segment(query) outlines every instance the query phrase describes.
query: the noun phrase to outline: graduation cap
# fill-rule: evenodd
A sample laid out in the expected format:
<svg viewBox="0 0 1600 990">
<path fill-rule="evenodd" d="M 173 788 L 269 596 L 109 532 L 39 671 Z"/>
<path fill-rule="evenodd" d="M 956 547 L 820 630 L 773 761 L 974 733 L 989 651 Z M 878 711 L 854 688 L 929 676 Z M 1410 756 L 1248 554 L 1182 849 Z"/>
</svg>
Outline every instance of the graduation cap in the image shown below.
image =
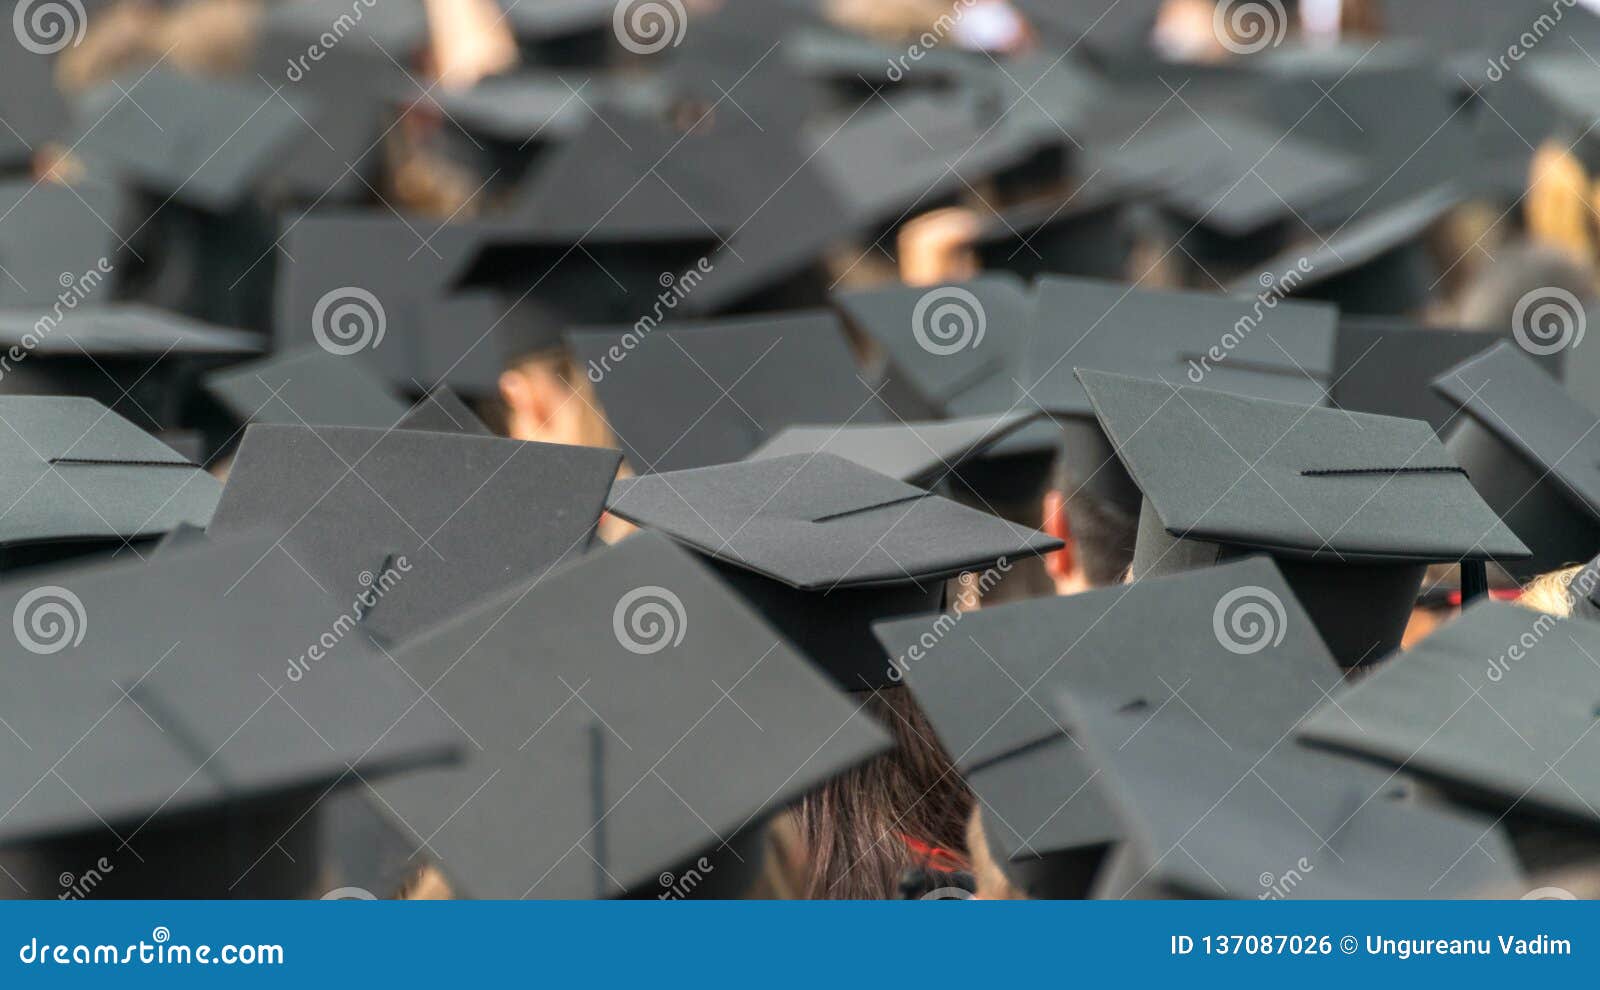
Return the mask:
<svg viewBox="0 0 1600 990">
<path fill-rule="evenodd" d="M 490 602 L 397 651 L 396 662 L 469 729 L 476 745 L 460 768 L 396 778 L 378 785 L 384 803 L 435 858 L 459 893 L 480 898 L 738 897 L 762 866 L 762 825 L 771 814 L 829 778 L 887 749 L 890 739 L 692 556 L 658 535 L 639 534 Z"/>
<path fill-rule="evenodd" d="M 870 622 L 892 616 L 934 611 L 942 605 L 944 577 L 1005 563 L 1009 558 L 1059 549 L 1060 541 L 903 483 L 829 453 L 816 452 L 617 480 L 608 503 L 611 512 L 640 526 L 659 530 L 712 559 L 720 576 L 847 690 L 875 689 L 896 679 L 867 626 Z"/>
<path fill-rule="evenodd" d="M 364 630 L 387 642 L 398 642 L 455 614 L 461 607 L 509 585 L 536 577 L 563 559 L 587 551 L 620 457 L 615 451 L 516 441 L 473 435 L 341 427 L 258 425 L 247 428 L 210 530 L 219 534 L 261 529 L 275 535 L 330 596 L 343 601 L 369 592 L 377 575 L 401 572 L 379 599 L 362 610 Z"/>
<path fill-rule="evenodd" d="M 1034 313 L 1029 286 L 1013 273 L 986 273 L 970 280 L 931 286 L 894 285 L 835 293 L 831 302 L 855 331 L 868 337 L 884 351 L 884 366 L 879 376 L 883 401 L 901 418 L 909 420 L 1002 412 L 1012 405 L 1017 389 L 1016 380 Z"/>
<path fill-rule="evenodd" d="M 22 180 L 0 182 L 0 276 L 0 308 L 29 307 L 51 312 L 58 303 L 68 308 L 103 304 L 109 297 L 109 287 L 101 288 L 115 270 L 123 208 L 123 197 L 110 187 L 88 183 L 72 188 L 55 184 Z M 73 300 L 68 307 L 63 298 Z"/>
<path fill-rule="evenodd" d="M 883 104 L 858 109 L 843 120 L 823 120 L 806 128 L 802 149 L 814 156 L 827 183 L 840 192 L 844 215 L 859 222 L 874 224 L 896 223 L 912 212 L 946 205 L 965 190 L 1015 169 L 1025 169 L 1040 155 L 1057 151 L 1066 138 L 1054 123 L 1024 114 L 1001 114 L 1007 103 L 982 99 L 968 89 L 949 93 L 911 92 L 883 98 Z"/>
<path fill-rule="evenodd" d="M 1124 215 L 1133 192 L 1109 181 L 1080 187 L 1066 197 L 1051 197 L 1005 208 L 985 216 L 975 247 L 984 270 L 1007 270 L 1028 277 L 1049 273 L 1105 278 L 1121 278 L 1134 243 Z"/>
<path fill-rule="evenodd" d="M 62 310 L 0 309 L 0 393 L 12 395 L 73 395 L 91 397 L 149 432 L 169 432 L 197 422 L 204 414 L 197 406 L 196 379 L 206 368 L 258 355 L 263 345 L 255 334 L 214 326 L 139 304 L 113 303 Z M 92 292 L 91 282 L 80 286 Z"/>
<path fill-rule="evenodd" d="M 1466 415 L 1460 416 L 1446 441 L 1451 455 L 1458 460 L 1483 498 L 1533 552 L 1533 557 L 1509 567 L 1516 576 L 1529 576 L 1590 558 L 1600 546 L 1600 434 L 1596 434 L 1597 417 L 1576 401 L 1519 349 L 1502 342 L 1435 379 L 1433 388 Z"/>
<path fill-rule="evenodd" d="M 996 415 L 978 416 L 939 421 L 904 422 L 884 425 L 825 425 L 788 427 L 745 458 L 753 460 L 821 452 L 836 455 L 890 477 L 921 487 L 932 487 L 947 477 L 959 475 L 964 466 L 998 443 L 1038 418 L 1038 412 L 1018 411 Z"/>
<path fill-rule="evenodd" d="M 1061 716 L 1084 747 L 1083 763 L 1093 766 L 1126 832 L 1116 854 L 1114 874 L 1100 877 L 1100 897 L 1159 897 L 1262 899 L 1409 899 L 1471 897 L 1513 887 L 1522 878 L 1512 846 L 1495 821 L 1406 798 L 1406 788 L 1357 766 L 1323 760 L 1290 742 L 1260 754 L 1239 752 L 1225 738 L 1186 712 L 1115 712 L 1091 697 L 1077 697 L 1068 691 L 1059 704 Z"/>
<path fill-rule="evenodd" d="M 316 896 L 329 851 L 296 825 L 317 819 L 320 800 L 337 787 L 452 756 L 459 737 L 386 657 L 369 648 L 363 636 L 343 634 L 348 618 L 268 537 L 184 544 L 144 564 L 132 562 L 49 571 L 49 584 L 21 580 L 0 588 L 0 597 L 18 616 L 19 639 L 32 656 L 4 665 L 0 713 L 9 727 L 0 785 L 9 812 L 0 824 L 0 857 L 11 895 L 42 897 L 59 890 L 57 874 L 104 861 L 94 897 L 274 898 Z"/>
<path fill-rule="evenodd" d="M 432 391 L 396 422 L 397 429 L 485 436 L 494 436 L 493 432 L 482 421 L 456 394 L 446 387 L 441 387 Z"/>
<path fill-rule="evenodd" d="M 997 811 L 984 824 L 1001 862 L 1028 888 L 1058 892 L 1085 886 L 1108 845 L 1122 838 L 1123 827 L 1050 701 L 1063 688 L 1094 692 L 1109 709 L 1149 714 L 1169 708 L 1192 711 L 1219 729 L 1237 754 L 1254 758 L 1272 750 L 1340 679 L 1339 669 L 1275 564 L 1258 556 L 1201 572 L 1159 578 L 1073 595 L 999 605 L 962 616 L 959 633 L 942 635 L 928 619 L 914 617 L 876 623 L 873 629 L 922 706 L 943 744 L 985 805 Z"/>
<path fill-rule="evenodd" d="M 526 4 L 512 0 L 500 0 L 506 22 L 517 41 L 525 60 L 534 64 L 554 66 L 597 66 L 608 60 L 617 47 L 612 27 L 618 10 L 616 4 L 607 0 L 549 0 L 536 4 Z M 678 28 L 678 21 L 665 25 L 668 33 Z"/>
<path fill-rule="evenodd" d="M 468 89 L 431 93 L 429 98 L 441 111 L 446 153 L 473 166 L 478 174 L 492 177 L 489 188 L 511 186 L 519 183 L 543 153 L 578 134 L 586 124 L 589 101 L 605 98 L 595 91 L 603 82 L 598 80 L 570 83 L 553 74 L 521 72 L 485 78 Z"/>
<path fill-rule="evenodd" d="M 594 384 L 608 422 L 635 472 L 672 471 L 739 460 L 788 425 L 823 422 L 854 424 L 883 422 L 888 416 L 869 387 L 859 378 L 837 318 L 823 310 L 772 317 L 739 317 L 650 328 L 575 332 L 568 337 L 575 355 Z"/>
<path fill-rule="evenodd" d="M 1479 496 L 1463 470 L 1425 422 L 1311 407 L 1081 369 L 1079 375 L 1105 432 L 1144 496 L 1133 566 L 1136 580 L 1212 564 L 1255 550 L 1271 553 L 1341 665 L 1352 666 L 1379 659 L 1399 644 L 1427 564 L 1525 557 L 1527 549 Z"/>
<path fill-rule="evenodd" d="M 356 351 L 395 387 L 420 394 L 441 383 L 472 396 L 492 394 L 508 350 L 498 342 L 502 327 L 508 327 L 512 299 L 481 291 L 457 291 L 499 225 L 438 223 L 421 218 L 353 211 L 308 213 L 284 225 L 283 250 L 296 261 L 280 273 L 274 305 L 274 341 L 282 351 L 328 340 L 339 350 Z M 592 263 L 579 259 L 593 273 Z"/>
<path fill-rule="evenodd" d="M 1327 305 L 1287 302 L 1268 291 L 1254 297 L 1230 297 L 1207 293 L 1148 289 L 1092 279 L 1045 277 L 1036 283 L 1038 320 L 1031 336 L 1025 376 L 1028 394 L 1053 415 L 1084 418 L 1092 412 L 1089 397 L 1072 372 L 1077 367 L 1194 383 L 1227 392 L 1306 405 L 1323 405 L 1332 376 L 1338 311 Z"/>
<path fill-rule="evenodd" d="M 1511 826 L 1535 818 L 1576 824 L 1592 833 L 1600 790 L 1591 736 L 1595 713 L 1593 656 L 1600 655 L 1600 631 L 1593 623 L 1561 620 L 1506 603 L 1480 601 L 1382 668 L 1340 690 L 1300 728 L 1302 738 L 1392 765 L 1399 764 L 1441 786 L 1453 800 L 1503 815 Z"/>
<path fill-rule="evenodd" d="M 272 423 L 292 425 L 392 428 L 408 413 L 408 405 L 371 371 L 362 354 L 337 354 L 320 347 L 302 347 L 261 360 L 232 366 L 206 375 L 203 386 L 237 423 Z"/>
<path fill-rule="evenodd" d="M 81 115 L 87 123 L 73 147 L 89 164 L 107 168 L 120 178 L 160 197 L 215 214 L 228 214 L 240 206 L 312 130 L 306 119 L 314 110 L 298 107 L 269 87 L 225 79 L 201 78 L 159 66 L 132 81 L 114 82 L 91 94 Z"/>
<path fill-rule="evenodd" d="M 1088 161 L 1129 183 L 1158 185 L 1160 202 L 1183 226 L 1181 248 L 1202 265 L 1233 269 L 1260 261 L 1307 229 L 1304 217 L 1363 183 L 1367 174 L 1360 160 L 1342 152 L 1224 111 L 1206 113 L 1203 119 L 1191 113 L 1158 121 L 1114 148 L 1095 148 Z"/>
<path fill-rule="evenodd" d="M 1461 201 L 1459 193 L 1451 187 L 1441 187 L 1357 218 L 1330 235 L 1305 242 L 1266 263 L 1260 272 L 1239 279 L 1231 286 L 1232 292 L 1251 291 L 1257 286 L 1271 284 L 1287 295 L 1337 303 L 1343 312 L 1398 315 L 1415 312 L 1427 303 L 1438 274 L 1424 239 L 1430 228 Z"/>
<path fill-rule="evenodd" d="M 1474 329 L 1452 329 L 1385 318 L 1341 317 L 1338 327 L 1333 380 L 1330 394 L 1334 405 L 1343 409 L 1426 421 L 1444 438 L 1461 417 L 1458 408 L 1431 389 L 1431 381 L 1510 334 Z M 1558 362 L 1551 357 L 1540 357 L 1540 364 L 1554 372 Z"/>
<path fill-rule="evenodd" d="M 91 552 L 118 549 L 155 538 L 181 523 L 206 526 L 218 502 L 221 485 L 191 462 L 96 401 L 81 397 L 0 396 L 0 461 L 4 462 L 5 510 L 0 516 L 0 543 L 6 568 L 20 567 Z"/>
</svg>

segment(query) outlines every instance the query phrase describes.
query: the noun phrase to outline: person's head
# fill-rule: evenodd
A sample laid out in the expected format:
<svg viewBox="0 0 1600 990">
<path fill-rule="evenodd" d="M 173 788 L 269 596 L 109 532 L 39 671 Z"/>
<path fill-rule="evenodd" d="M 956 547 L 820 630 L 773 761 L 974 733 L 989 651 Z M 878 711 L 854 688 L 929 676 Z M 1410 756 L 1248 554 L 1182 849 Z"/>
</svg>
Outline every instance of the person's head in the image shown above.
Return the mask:
<svg viewBox="0 0 1600 990">
<path fill-rule="evenodd" d="M 964 863 L 965 834 L 974 799 L 941 745 L 924 713 L 905 686 L 893 686 L 875 691 L 865 699 L 865 707 L 882 721 L 897 743 L 893 750 L 837 777 L 803 798 L 795 812 L 805 851 L 803 896 L 813 899 L 890 899 L 898 896 L 902 877 L 909 871 Z"/>
<path fill-rule="evenodd" d="M 608 447 L 616 444 L 601 412 L 591 382 L 565 348 L 554 348 L 512 360 L 498 378 L 499 403 L 490 418 L 503 434 L 514 439 L 585 446 Z"/>
<path fill-rule="evenodd" d="M 982 808 L 974 806 L 965 837 L 976 887 L 976 898 L 984 900 L 1027 900 L 1027 895 L 1013 884 L 992 854 L 984 828 Z"/>
<path fill-rule="evenodd" d="M 1076 482 L 1064 469 L 1057 488 L 1046 495 L 1044 531 L 1067 544 L 1046 559 L 1059 594 L 1067 594 L 1122 583 L 1127 577 L 1132 563 L 1138 528 L 1138 513 Z"/>
</svg>

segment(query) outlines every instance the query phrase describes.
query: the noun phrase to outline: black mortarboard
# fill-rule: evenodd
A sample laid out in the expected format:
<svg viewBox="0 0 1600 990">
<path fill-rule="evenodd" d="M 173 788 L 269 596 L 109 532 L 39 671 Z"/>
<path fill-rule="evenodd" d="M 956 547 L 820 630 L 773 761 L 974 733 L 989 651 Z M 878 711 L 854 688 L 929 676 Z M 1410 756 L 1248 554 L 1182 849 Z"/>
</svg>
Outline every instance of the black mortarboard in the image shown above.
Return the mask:
<svg viewBox="0 0 1600 990">
<path fill-rule="evenodd" d="M 1116 712 L 1094 697 L 1064 698 L 1060 710 L 1125 829 L 1115 877 L 1102 877 L 1099 894 L 1104 897 L 1180 897 L 1262 899 L 1414 899 L 1482 896 L 1514 886 L 1521 876 L 1511 844 L 1494 821 L 1408 798 L 1408 788 L 1358 765 L 1328 761 L 1287 741 L 1262 753 L 1240 751 L 1224 736 L 1232 727 L 1192 718 L 1183 710 Z"/>
<path fill-rule="evenodd" d="M 0 497 L 7 509 L 0 513 L 0 538 L 5 566 L 18 567 L 97 550 L 112 549 L 155 538 L 181 523 L 206 526 L 218 502 L 221 486 L 215 479 L 144 431 L 92 399 L 75 397 L 0 396 L 0 455 L 7 492 Z"/>
<path fill-rule="evenodd" d="M 1219 728 L 1239 754 L 1257 758 L 1274 748 L 1341 678 L 1338 668 L 1276 567 L 1265 558 L 1251 558 L 1215 569 L 1060 597 L 989 607 L 952 622 L 913 618 L 875 624 L 875 631 L 908 683 L 956 765 L 963 770 L 986 808 L 986 831 L 1002 862 L 1029 889 L 1058 893 L 1085 884 L 1104 845 L 1121 838 L 1122 827 L 1065 729 L 1049 702 L 1064 687 L 1094 693 L 1108 708 L 1150 713 L 1171 707 L 1191 711 Z"/>
<path fill-rule="evenodd" d="M 1033 400 L 1057 416 L 1085 417 L 1091 413 L 1090 401 L 1072 371 L 1082 368 L 1193 383 L 1232 393 L 1310 405 L 1323 405 L 1332 375 L 1337 311 L 1331 306 L 1284 301 L 1270 286 L 1254 298 L 1222 296 L 1208 293 L 1145 289 L 1123 284 L 1088 279 L 1045 277 L 1037 282 L 1037 317 L 1024 382 Z"/>
<path fill-rule="evenodd" d="M 1127 54 L 1147 48 L 1156 22 L 1161 4 L 1160 0 L 1091 0 L 1070 4 L 1055 3 L 1050 0 L 1015 0 L 1015 5 L 1029 20 L 1034 29 L 1056 47 L 1070 48 L 1080 44 L 1106 55 Z"/>
<path fill-rule="evenodd" d="M 1097 151 L 1091 159 L 1111 174 L 1139 184 L 1158 183 L 1160 201 L 1184 227 L 1180 247 L 1201 265 L 1214 267 L 1222 274 L 1263 259 L 1309 229 L 1307 217 L 1336 196 L 1357 187 L 1367 176 L 1360 161 L 1339 151 L 1224 112 L 1210 112 L 1203 119 L 1191 113 L 1150 125 L 1113 150 Z"/>
<path fill-rule="evenodd" d="M 1060 548 L 1059 540 L 960 505 L 825 452 L 753 461 L 617 480 L 608 504 L 613 513 L 638 525 L 660 530 L 716 561 L 718 573 L 846 689 L 876 688 L 895 679 L 867 624 L 891 616 L 933 611 L 942 605 L 943 578 Z"/>
<path fill-rule="evenodd" d="M 1577 823 L 1592 832 L 1597 823 L 1600 785 L 1591 730 L 1595 723 L 1594 658 L 1600 655 L 1600 630 L 1592 623 L 1562 620 L 1506 603 L 1479 602 L 1380 669 L 1338 691 L 1300 728 L 1302 738 L 1399 766 L 1441 784 L 1453 799 L 1504 814 L 1511 824 L 1535 817 Z"/>
<path fill-rule="evenodd" d="M 1261 271 L 1240 278 L 1230 287 L 1235 292 L 1254 291 L 1259 285 L 1274 285 L 1284 294 L 1337 303 L 1343 312 L 1396 315 L 1412 314 L 1427 304 L 1440 274 L 1430 256 L 1424 237 L 1432 226 L 1461 200 L 1456 190 L 1444 186 L 1358 217 L 1334 232 L 1308 240 L 1265 263 Z"/>
<path fill-rule="evenodd" d="M 983 269 L 1011 271 L 1027 277 L 1050 273 L 1116 279 L 1124 275 L 1133 243 L 1131 230 L 1124 218 L 1131 192 L 1107 182 L 1082 187 L 1069 195 L 1052 197 L 1000 210 L 985 217 L 975 245 Z"/>
<path fill-rule="evenodd" d="M 408 407 L 370 368 L 364 354 L 336 354 L 312 345 L 289 351 L 262 360 L 232 366 L 205 376 L 204 388 L 239 423 L 270 423 L 317 426 L 354 426 L 390 429 L 407 413 Z"/>
<path fill-rule="evenodd" d="M 958 474 L 966 464 L 1038 417 L 1038 412 L 1020 411 L 939 421 L 901 422 L 897 424 L 789 426 L 749 455 L 749 460 L 822 452 L 839 456 L 892 478 L 922 487 L 931 487 L 944 479 Z"/>
<path fill-rule="evenodd" d="M 399 642 L 501 588 L 536 577 L 561 560 L 587 550 L 620 458 L 615 451 L 453 434 L 356 428 L 259 425 L 247 428 L 210 530 L 218 535 L 249 530 L 272 532 L 332 598 L 345 602 L 369 589 L 374 575 L 404 565 L 405 576 L 361 616 L 366 631 L 388 642 Z"/>
<path fill-rule="evenodd" d="M 495 435 L 470 408 L 452 391 L 444 386 L 432 391 L 415 405 L 396 424 L 397 429 L 489 436 Z"/>
<path fill-rule="evenodd" d="M 1459 363 L 1479 353 L 1510 334 L 1482 330 L 1444 328 L 1379 318 L 1340 318 L 1331 395 L 1334 406 L 1349 410 L 1427 421 L 1442 438 L 1459 419 L 1459 410 L 1429 387 L 1432 381 Z M 1550 357 L 1540 361 L 1553 370 L 1558 362 Z"/>
<path fill-rule="evenodd" d="M 110 298 L 110 287 L 103 285 L 114 272 L 118 254 L 123 197 L 110 187 L 86 184 L 70 188 L 52 183 L 21 180 L 0 183 L 0 306 L 38 308 L 41 315 L 72 298 L 72 307 L 103 304 Z"/>
<path fill-rule="evenodd" d="M 628 8 L 606 0 L 544 0 L 534 5 L 511 0 L 499 0 L 506 22 L 517 41 L 525 59 L 535 64 L 562 66 L 598 66 L 619 48 L 612 24 L 627 23 L 618 19 L 628 16 Z M 664 43 L 687 26 L 682 15 L 674 17 L 670 8 L 662 8 L 665 32 Z M 626 36 L 648 43 L 655 39 L 647 13 L 645 26 Z"/>
<path fill-rule="evenodd" d="M 569 341 L 595 387 L 608 422 L 634 472 L 673 471 L 739 460 L 787 426 L 804 423 L 877 423 L 888 417 L 870 388 L 860 379 L 836 316 L 823 310 L 770 317 L 741 317 L 652 328 L 571 333 Z"/>
<path fill-rule="evenodd" d="M 903 419 L 940 418 L 957 415 L 993 414 L 1011 407 L 1018 388 L 1015 381 L 1034 313 L 1030 287 L 1014 274 L 992 273 L 961 282 L 930 286 L 895 285 L 835 293 L 832 302 L 852 327 L 878 344 L 885 353 L 880 377 L 882 400 Z"/>
<path fill-rule="evenodd" d="M 0 827 L 5 872 L 36 898 L 57 892 L 57 874 L 104 860 L 93 897 L 316 897 L 325 849 L 289 838 L 296 824 L 314 819 L 318 801 L 339 785 L 450 757 L 458 737 L 430 705 L 417 706 L 418 691 L 359 635 L 348 635 L 348 618 L 267 537 L 182 545 L 151 561 L 49 571 L 50 585 L 15 581 L 0 592 L 25 648 L 51 662 L 12 662 L 1 672 L 0 713 L 8 727 L 0 790 L 9 811 Z"/>
<path fill-rule="evenodd" d="M 823 120 L 807 128 L 806 148 L 815 154 L 822 176 L 843 196 L 842 210 L 851 221 L 875 224 L 896 223 L 913 212 L 945 205 L 967 190 L 1012 169 L 1023 168 L 1040 153 L 1060 146 L 1067 138 L 1053 123 L 1023 114 L 1001 114 L 1009 100 L 994 106 L 965 89 L 949 93 L 910 92 L 858 110 L 843 121 Z"/>
<path fill-rule="evenodd" d="M 590 114 L 590 105 L 603 98 L 595 80 L 569 82 L 554 74 L 516 73 L 486 78 L 468 89 L 431 93 L 428 99 L 440 108 L 449 153 L 477 163 L 481 174 L 492 176 L 489 188 L 509 186 L 519 182 L 540 153 L 580 133 Z"/>
<path fill-rule="evenodd" d="M 87 162 L 157 196 L 212 213 L 227 214 L 237 208 L 269 176 L 275 174 L 300 141 L 316 138 L 307 117 L 315 112 L 297 108 L 289 101 L 294 91 L 281 96 L 268 86 L 222 79 L 202 78 L 159 67 L 140 76 L 130 97 L 131 81 L 113 82 L 90 96 L 82 114 L 86 124 L 73 149 Z"/>
<path fill-rule="evenodd" d="M 255 334 L 205 324 L 143 305 L 115 303 L 62 310 L 0 309 L 0 394 L 71 395 L 91 397 L 149 431 L 172 431 L 204 416 L 203 409 L 196 408 L 196 378 L 205 368 L 259 354 L 263 345 Z M 99 290 L 81 282 L 82 293 Z"/>
<path fill-rule="evenodd" d="M 461 768 L 408 776 L 380 784 L 380 795 L 463 894 L 480 898 L 737 897 L 762 865 L 761 826 L 772 813 L 832 776 L 886 749 L 889 738 L 693 557 L 658 535 L 640 534 L 491 602 L 397 651 L 396 660 L 438 705 L 463 721 L 476 745 Z"/>
<path fill-rule="evenodd" d="M 0 170 L 26 166 L 43 143 L 58 135 L 68 114 L 64 98 L 54 81 L 55 59 L 53 53 L 32 51 L 24 42 L 22 32 L 12 31 L 0 36 Z"/>
<path fill-rule="evenodd" d="M 1428 563 L 1520 558 L 1528 551 L 1485 502 L 1427 423 L 1245 397 L 1206 389 L 1083 370 L 1078 374 L 1119 457 L 1145 496 L 1132 571 L 1136 579 L 1212 564 L 1256 549 L 1271 552 L 1339 663 L 1350 666 L 1379 659 L 1398 645 Z"/>
<path fill-rule="evenodd" d="M 1600 422 L 1518 349 L 1504 341 L 1442 375 L 1433 384 L 1435 389 L 1463 412 L 1447 439 L 1449 450 L 1466 471 L 1482 497 L 1533 552 L 1533 558 L 1510 567 L 1517 576 L 1528 576 L 1589 559 L 1600 547 Z"/>
</svg>

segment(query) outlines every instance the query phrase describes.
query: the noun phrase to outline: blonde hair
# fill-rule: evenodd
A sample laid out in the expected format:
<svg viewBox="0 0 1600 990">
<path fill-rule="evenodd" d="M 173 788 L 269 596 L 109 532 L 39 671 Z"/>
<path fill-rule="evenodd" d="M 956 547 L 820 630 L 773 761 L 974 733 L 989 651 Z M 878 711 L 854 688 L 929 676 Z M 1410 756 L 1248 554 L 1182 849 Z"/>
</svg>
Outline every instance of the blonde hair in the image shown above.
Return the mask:
<svg viewBox="0 0 1600 990">
<path fill-rule="evenodd" d="M 1525 586 L 1516 603 L 1532 610 L 1563 618 L 1571 617 L 1574 603 L 1570 587 L 1573 580 L 1583 567 L 1579 565 L 1539 575 Z"/>
<path fill-rule="evenodd" d="M 1528 191 L 1524 209 L 1528 231 L 1534 240 L 1562 251 L 1586 266 L 1596 261 L 1596 229 L 1594 221 L 1594 184 L 1583 164 L 1574 153 L 1557 140 L 1548 138 L 1535 152 L 1530 163 Z"/>
<path fill-rule="evenodd" d="M 983 825 L 981 809 L 975 806 L 967 824 L 966 842 L 969 859 L 977 887 L 977 899 L 994 900 L 1020 900 L 1027 899 L 1025 894 L 1012 884 L 992 855 Z"/>
</svg>

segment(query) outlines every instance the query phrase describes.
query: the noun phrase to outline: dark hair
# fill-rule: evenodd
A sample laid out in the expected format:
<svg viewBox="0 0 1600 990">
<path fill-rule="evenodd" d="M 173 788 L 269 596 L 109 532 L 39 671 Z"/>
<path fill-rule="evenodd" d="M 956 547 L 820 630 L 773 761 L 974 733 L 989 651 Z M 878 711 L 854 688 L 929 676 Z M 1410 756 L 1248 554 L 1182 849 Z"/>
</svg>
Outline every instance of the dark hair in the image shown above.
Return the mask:
<svg viewBox="0 0 1600 990">
<path fill-rule="evenodd" d="M 901 878 L 909 870 L 929 867 L 926 855 L 915 851 L 913 843 L 962 855 L 965 845 L 965 830 L 973 805 L 973 796 L 938 740 L 924 712 L 904 686 L 892 686 L 867 695 L 864 707 L 883 722 L 897 742 L 895 749 L 833 779 L 802 799 L 796 811 L 806 853 L 804 897 L 816 899 L 890 899 L 898 896 Z"/>
<path fill-rule="evenodd" d="M 1092 588 L 1118 584 L 1124 579 L 1132 564 L 1138 528 L 1137 515 L 1068 481 L 1062 485 L 1064 508 L 1078 561 Z"/>
</svg>

